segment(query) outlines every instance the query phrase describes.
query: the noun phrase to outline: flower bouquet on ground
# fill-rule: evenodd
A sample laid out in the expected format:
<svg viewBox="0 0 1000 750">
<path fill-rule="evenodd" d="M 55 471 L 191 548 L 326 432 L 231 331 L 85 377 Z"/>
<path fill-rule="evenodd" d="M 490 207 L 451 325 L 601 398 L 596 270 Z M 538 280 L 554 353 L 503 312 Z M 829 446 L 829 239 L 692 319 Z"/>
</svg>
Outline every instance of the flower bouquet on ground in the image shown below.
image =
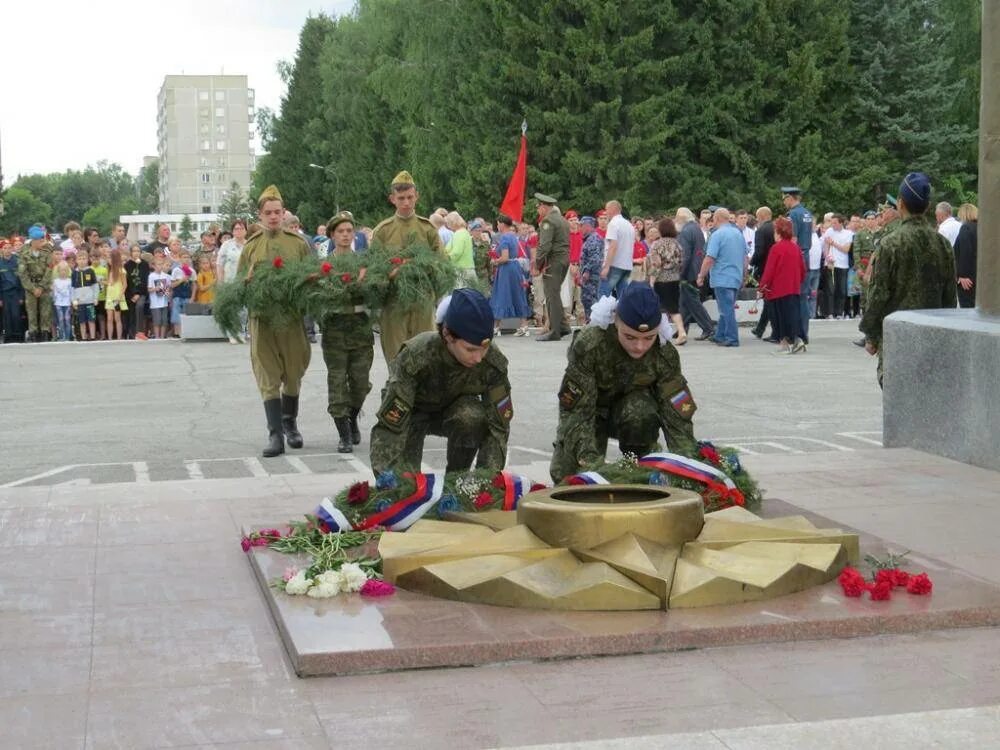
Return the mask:
<svg viewBox="0 0 1000 750">
<path fill-rule="evenodd" d="M 454 290 L 456 280 L 456 270 L 446 255 L 436 252 L 425 244 L 414 243 L 399 251 L 390 250 L 376 243 L 368 251 L 368 283 L 372 285 L 373 293 L 380 295 L 382 302 L 389 298 L 402 309 L 433 302 Z"/>
<path fill-rule="evenodd" d="M 872 601 L 885 601 L 891 599 L 894 588 L 904 588 L 910 595 L 930 595 L 933 589 L 933 583 L 926 573 L 913 574 L 902 569 L 901 565 L 908 552 L 898 554 L 889 553 L 885 559 L 880 559 L 872 555 L 866 555 L 865 560 L 872 569 L 871 580 L 866 579 L 863 574 L 853 567 L 848 566 L 839 574 L 838 581 L 845 596 L 851 598 L 860 598 L 867 591 Z"/>
</svg>

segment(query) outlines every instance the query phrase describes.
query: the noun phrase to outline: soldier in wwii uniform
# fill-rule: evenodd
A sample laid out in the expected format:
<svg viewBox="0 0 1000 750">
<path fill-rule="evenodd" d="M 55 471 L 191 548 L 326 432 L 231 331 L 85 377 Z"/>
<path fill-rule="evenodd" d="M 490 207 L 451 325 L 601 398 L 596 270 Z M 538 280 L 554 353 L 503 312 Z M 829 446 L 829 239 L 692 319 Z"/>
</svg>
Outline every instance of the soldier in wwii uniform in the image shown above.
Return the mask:
<svg viewBox="0 0 1000 750">
<path fill-rule="evenodd" d="M 642 456 L 655 447 L 661 428 L 665 431 L 670 451 L 689 454 L 695 447 L 692 419 L 697 407 L 683 374 L 676 349 L 668 342 L 660 340 L 661 312 L 657 295 L 648 284 L 633 281 L 626 289 L 617 305 L 614 321 L 605 328 L 596 320 L 575 335 L 568 354 L 569 361 L 559 392 L 559 419 L 550 470 L 553 481 L 558 482 L 584 468 L 603 463 L 609 437 L 616 437 L 622 452 Z"/>
<path fill-rule="evenodd" d="M 536 265 L 543 278 L 543 285 L 545 296 L 546 314 L 549 324 L 548 333 L 537 336 L 536 341 L 558 341 L 563 335 L 567 335 L 571 332 L 564 319 L 564 309 L 561 297 L 561 289 L 569 268 L 569 246 L 570 226 L 566 219 L 562 216 L 554 198 L 540 193 L 535 193 L 534 197 L 538 202 L 538 215 L 540 222 L 538 233 L 538 245 L 536 253 Z"/>
<path fill-rule="evenodd" d="M 872 355 L 878 355 L 878 382 L 882 386 L 884 370 L 882 343 L 884 318 L 898 310 L 955 308 L 957 300 L 954 255 L 950 244 L 925 217 L 930 204 L 931 184 L 925 173 L 911 172 L 904 179 L 899 188 L 898 208 L 900 216 L 899 224 L 881 237 L 872 265 L 867 304 L 860 327 L 866 338 L 865 349 Z"/>
<path fill-rule="evenodd" d="M 303 448 L 303 439 L 297 428 L 300 386 L 312 353 L 300 319 L 289 325 L 273 324 L 251 315 L 249 322 L 251 365 L 263 400 L 268 430 L 268 441 L 261 454 L 266 458 L 285 453 L 285 439 L 291 448 Z M 304 260 L 310 253 L 307 243 L 299 234 L 283 229 L 284 203 L 276 187 L 272 185 L 263 191 L 258 200 L 258 214 L 262 229 L 248 238 L 239 260 L 238 275 L 248 280 L 252 277 L 254 268 L 261 264 L 274 262 L 279 256 L 285 261 Z"/>
<path fill-rule="evenodd" d="M 34 225 L 28 230 L 29 245 L 21 249 L 19 254 L 17 274 L 25 293 L 25 303 L 28 325 L 25 342 L 39 342 L 49 339 L 51 335 L 53 302 L 51 293 L 52 283 L 51 253 L 53 249 L 46 239 L 45 229 L 39 225 Z"/>
<path fill-rule="evenodd" d="M 346 308 L 332 310 L 321 320 L 323 357 L 327 367 L 328 411 L 333 418 L 339 436 L 338 453 L 350 453 L 361 440 L 358 418 L 365 399 L 372 387 L 369 377 L 374 357 L 374 339 L 369 311 L 364 305 L 363 296 L 359 293 Z M 355 232 L 353 214 L 343 210 L 327 222 L 327 235 L 330 239 L 330 256 L 351 255 Z"/>
<path fill-rule="evenodd" d="M 379 223 L 373 231 L 373 243 L 390 250 L 402 250 L 414 243 L 423 243 L 438 253 L 443 251 L 439 235 L 428 219 L 416 215 L 415 208 L 419 195 L 411 175 L 406 171 L 401 171 L 393 180 L 390 187 L 389 201 L 397 208 L 395 215 Z M 380 339 L 383 352 L 387 364 L 391 362 L 405 342 L 417 334 L 434 329 L 434 300 L 429 300 L 425 303 L 405 310 L 390 298 L 383 305 L 380 318 Z"/>
<path fill-rule="evenodd" d="M 493 314 L 486 298 L 479 291 L 463 288 L 457 290 L 438 307 L 438 331 L 422 333 L 406 342 L 390 365 L 388 381 L 371 435 L 371 466 L 376 475 L 388 469 L 399 471 L 420 471 L 424 440 L 427 433 L 447 437 L 447 471 L 468 470 L 475 457 L 477 468 L 502 469 L 505 465 L 510 423 L 513 413 L 506 357 L 492 344 Z"/>
</svg>

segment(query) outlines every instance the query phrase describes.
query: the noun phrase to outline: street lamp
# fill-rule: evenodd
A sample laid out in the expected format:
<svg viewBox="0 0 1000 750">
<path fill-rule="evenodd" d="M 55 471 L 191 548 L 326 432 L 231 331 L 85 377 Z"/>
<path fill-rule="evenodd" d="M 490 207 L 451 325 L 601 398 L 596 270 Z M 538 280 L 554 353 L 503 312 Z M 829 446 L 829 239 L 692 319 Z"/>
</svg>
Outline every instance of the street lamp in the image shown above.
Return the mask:
<svg viewBox="0 0 1000 750">
<path fill-rule="evenodd" d="M 334 176 L 335 184 L 334 190 L 335 208 L 335 214 L 340 214 L 339 201 L 339 175 L 337 171 L 332 165 L 324 166 L 312 163 L 308 164 L 309 168 L 319 169 L 330 173 Z"/>
</svg>

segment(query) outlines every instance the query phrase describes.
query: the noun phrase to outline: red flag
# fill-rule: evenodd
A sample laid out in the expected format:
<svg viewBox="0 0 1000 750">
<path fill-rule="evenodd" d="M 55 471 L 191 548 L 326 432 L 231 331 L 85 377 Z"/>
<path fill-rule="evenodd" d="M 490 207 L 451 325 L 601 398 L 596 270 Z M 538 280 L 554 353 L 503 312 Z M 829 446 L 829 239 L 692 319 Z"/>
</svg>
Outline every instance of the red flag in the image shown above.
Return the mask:
<svg viewBox="0 0 1000 750">
<path fill-rule="evenodd" d="M 522 124 L 522 134 L 519 154 L 515 168 L 508 185 L 506 193 L 499 211 L 509 216 L 516 222 L 522 221 L 523 211 L 526 195 L 526 175 L 527 141 L 526 136 L 527 124 L 525 120 Z"/>
</svg>

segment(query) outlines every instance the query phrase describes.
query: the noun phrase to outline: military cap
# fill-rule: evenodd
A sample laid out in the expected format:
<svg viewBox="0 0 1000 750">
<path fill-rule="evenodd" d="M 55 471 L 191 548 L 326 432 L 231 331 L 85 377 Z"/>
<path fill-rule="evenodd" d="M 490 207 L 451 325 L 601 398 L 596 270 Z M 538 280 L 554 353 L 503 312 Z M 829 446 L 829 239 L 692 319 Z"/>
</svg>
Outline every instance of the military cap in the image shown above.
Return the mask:
<svg viewBox="0 0 1000 750">
<path fill-rule="evenodd" d="M 30 227 L 27 234 L 30 240 L 35 240 L 44 239 L 46 234 L 44 227 L 36 224 Z"/>
<path fill-rule="evenodd" d="M 866 210 L 863 215 L 865 219 L 876 218 L 878 214 L 877 213 L 876 211 L 872 210 Z"/>
<path fill-rule="evenodd" d="M 265 202 L 275 200 L 279 201 L 283 203 L 283 199 L 276 186 L 272 184 L 265 188 L 260 195 L 257 202 L 258 208 L 261 208 Z"/>
<path fill-rule="evenodd" d="M 801 195 L 802 189 L 796 186 L 783 186 L 779 188 L 783 195 Z"/>
<path fill-rule="evenodd" d="M 713 213 L 717 211 L 721 208 L 723 208 L 723 206 L 712 204 L 707 207 L 707 210 Z"/>
<path fill-rule="evenodd" d="M 929 177 L 924 172 L 910 172 L 902 181 L 899 189 L 900 197 L 910 210 L 920 213 L 926 210 L 930 202 L 931 184 Z"/>
<path fill-rule="evenodd" d="M 405 170 L 398 173 L 393 179 L 391 185 L 392 187 L 407 186 L 415 186 L 415 182 L 409 172 Z"/>
<path fill-rule="evenodd" d="M 898 204 L 896 198 L 890 194 L 887 194 L 885 203 L 880 206 L 880 210 L 884 211 L 885 209 L 890 207 L 894 209 L 898 208 Z"/>
<path fill-rule="evenodd" d="M 493 336 L 494 316 L 488 300 L 478 291 L 467 288 L 459 288 L 452 293 L 443 321 L 453 335 L 472 344 L 488 346 Z"/>
<path fill-rule="evenodd" d="M 642 332 L 658 329 L 661 321 L 661 312 L 659 298 L 655 291 L 648 284 L 639 282 L 631 282 L 627 286 L 618 303 L 616 310 L 619 319 L 628 326 Z"/>
<path fill-rule="evenodd" d="M 557 199 L 548 195 L 536 192 L 533 196 L 538 202 L 543 204 L 550 205 L 555 205 L 558 203 Z"/>
<path fill-rule="evenodd" d="M 327 236 L 332 237 L 334 231 L 338 225 L 347 222 L 354 224 L 354 218 L 351 212 L 346 210 L 342 210 L 327 221 Z"/>
</svg>

